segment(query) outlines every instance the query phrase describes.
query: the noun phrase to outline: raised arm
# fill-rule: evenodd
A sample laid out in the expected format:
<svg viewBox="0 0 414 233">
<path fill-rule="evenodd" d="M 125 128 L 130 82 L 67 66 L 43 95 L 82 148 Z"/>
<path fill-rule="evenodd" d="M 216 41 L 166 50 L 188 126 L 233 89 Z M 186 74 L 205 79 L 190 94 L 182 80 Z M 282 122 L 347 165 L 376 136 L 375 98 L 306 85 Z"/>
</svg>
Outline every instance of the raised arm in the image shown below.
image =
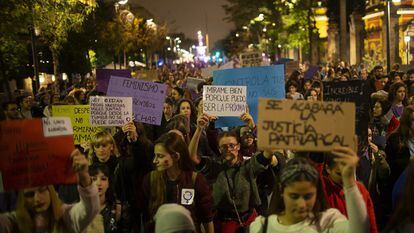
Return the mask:
<svg viewBox="0 0 414 233">
<path fill-rule="evenodd" d="M 199 156 L 198 155 L 198 147 L 200 138 L 203 131 L 206 126 L 207 128 L 208 122 L 209 124 L 209 119 L 208 115 L 204 114 L 203 114 L 199 116 L 197 120 L 197 127 L 195 132 L 190 142 L 189 147 L 189 151 L 191 160 L 197 165 L 200 164 L 201 161 Z"/>
<path fill-rule="evenodd" d="M 342 178 L 344 191 L 346 202 L 346 207 L 348 215 L 348 226 L 346 232 L 351 233 L 363 233 L 369 231 L 369 222 L 368 215 L 365 203 L 356 183 L 356 178 L 355 176 L 359 158 L 355 152 L 351 148 L 345 147 L 338 147 L 331 151 L 335 157 L 334 161 L 338 163 L 340 167 L 341 171 Z"/>
<path fill-rule="evenodd" d="M 73 229 L 74 232 L 83 232 L 92 221 L 99 212 L 100 206 L 98 192 L 96 185 L 94 185 L 90 176 L 89 175 L 88 166 L 89 162 L 81 152 L 77 149 L 72 152 L 71 156 L 73 163 L 73 170 L 77 173 L 78 179 L 78 189 L 80 197 L 80 202 L 70 206 L 62 207 L 63 213 L 63 218 L 66 224 Z"/>
</svg>

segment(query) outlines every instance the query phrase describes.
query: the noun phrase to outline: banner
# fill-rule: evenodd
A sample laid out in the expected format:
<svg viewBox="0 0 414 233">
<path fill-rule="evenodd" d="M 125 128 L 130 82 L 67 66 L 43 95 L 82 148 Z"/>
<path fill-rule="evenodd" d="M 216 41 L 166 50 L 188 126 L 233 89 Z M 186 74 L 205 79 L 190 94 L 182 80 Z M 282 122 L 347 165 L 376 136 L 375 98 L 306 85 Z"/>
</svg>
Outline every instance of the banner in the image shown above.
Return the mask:
<svg viewBox="0 0 414 233">
<path fill-rule="evenodd" d="M 71 119 L 71 123 L 73 128 L 73 132 L 74 144 L 77 145 L 86 142 L 91 142 L 92 138 L 97 132 L 101 130 L 100 127 L 95 127 L 90 125 L 90 105 L 52 105 L 52 116 L 57 117 L 68 117 Z"/>
<path fill-rule="evenodd" d="M 336 146 L 348 146 L 354 149 L 355 119 L 355 107 L 353 103 L 330 102 L 294 100 L 282 100 L 259 98 L 259 119 L 257 124 L 258 138 L 258 147 L 263 150 L 267 148 L 274 149 L 289 149 L 297 151 L 330 151 Z"/>
<path fill-rule="evenodd" d="M 370 118 L 370 111 L 371 107 L 370 100 L 370 90 L 369 83 L 365 81 L 361 80 L 355 80 L 351 81 L 331 82 L 323 82 L 323 100 L 326 101 L 349 102 L 355 103 L 356 109 L 356 133 L 359 138 L 360 146 L 364 147 L 367 143 L 368 125 Z"/>
<path fill-rule="evenodd" d="M 203 87 L 203 112 L 212 116 L 235 116 L 239 117 L 247 111 L 246 94 L 247 96 L 246 86 L 215 86 L 207 85 Z"/>
<path fill-rule="evenodd" d="M 249 111 L 256 123 L 257 120 L 257 103 L 259 97 L 268 98 L 285 99 L 285 93 L 284 70 L 284 65 L 278 65 L 274 66 L 268 66 L 244 68 L 221 70 L 212 72 L 214 76 L 213 83 L 214 85 L 235 86 L 247 86 L 247 103 L 249 107 Z M 244 123 L 239 118 L 231 117 L 222 117 L 217 120 L 215 124 L 217 128 L 224 127 L 228 127 L 244 125 Z"/>
<path fill-rule="evenodd" d="M 163 107 L 165 99 L 166 93 L 166 85 L 157 83 L 125 78 L 119 77 L 111 77 L 108 88 L 107 96 L 116 96 L 133 97 L 133 107 L 134 119 L 137 121 L 154 125 L 160 125 L 162 117 L 163 111 Z"/>
<path fill-rule="evenodd" d="M 133 113 L 132 110 L 132 97 L 113 97 L 95 96 L 91 96 L 90 99 L 90 124 L 98 126 L 122 126 L 129 122 L 131 122 Z"/>
<path fill-rule="evenodd" d="M 33 119 L 29 120 L 0 121 L 0 145 L 1 149 L 0 164 L 0 175 L 2 178 L 4 190 L 7 191 L 39 186 L 59 184 L 67 184 L 76 183 L 76 177 L 72 170 L 72 163 L 70 156 L 73 149 L 73 136 L 71 135 L 49 137 L 45 137 L 43 132 L 42 119 Z M 48 118 L 53 122 L 52 118 Z"/>
<path fill-rule="evenodd" d="M 189 77 L 187 79 L 186 87 L 191 90 L 195 90 L 196 91 L 199 84 L 200 83 L 202 83 L 206 80 L 200 79 Z"/>
<path fill-rule="evenodd" d="M 131 73 L 129 70 L 117 69 L 119 70 L 107 69 L 96 69 L 96 75 L 97 85 L 96 90 L 100 92 L 106 93 L 107 91 L 109 80 L 111 76 L 123 77 L 127 78 L 131 78 Z"/>
</svg>

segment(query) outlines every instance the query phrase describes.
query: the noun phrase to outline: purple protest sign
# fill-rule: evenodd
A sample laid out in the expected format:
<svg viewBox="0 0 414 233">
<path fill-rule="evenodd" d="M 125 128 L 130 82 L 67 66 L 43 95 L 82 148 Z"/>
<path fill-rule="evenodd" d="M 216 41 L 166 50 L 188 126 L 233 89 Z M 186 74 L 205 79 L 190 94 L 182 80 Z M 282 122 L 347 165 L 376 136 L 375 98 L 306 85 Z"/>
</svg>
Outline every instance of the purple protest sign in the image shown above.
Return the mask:
<svg viewBox="0 0 414 233">
<path fill-rule="evenodd" d="M 100 92 L 106 93 L 108 88 L 108 84 L 111 76 L 114 76 L 127 78 L 131 78 L 131 73 L 129 70 L 121 69 L 116 70 L 112 69 L 96 69 L 96 72 L 97 86 L 96 90 Z"/>
<path fill-rule="evenodd" d="M 134 117 L 136 121 L 160 126 L 163 112 L 163 107 L 165 99 L 166 93 L 166 85 L 157 83 L 128 78 L 118 77 L 111 76 L 110 80 L 108 85 L 107 96 L 130 97 L 133 97 L 133 107 Z"/>
</svg>

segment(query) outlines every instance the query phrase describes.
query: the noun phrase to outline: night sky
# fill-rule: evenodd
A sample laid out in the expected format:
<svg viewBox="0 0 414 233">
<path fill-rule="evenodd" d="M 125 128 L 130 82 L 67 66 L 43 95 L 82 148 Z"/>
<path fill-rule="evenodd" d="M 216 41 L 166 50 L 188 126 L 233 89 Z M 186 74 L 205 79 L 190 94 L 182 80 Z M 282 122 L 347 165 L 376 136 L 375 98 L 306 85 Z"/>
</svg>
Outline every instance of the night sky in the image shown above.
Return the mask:
<svg viewBox="0 0 414 233">
<path fill-rule="evenodd" d="M 233 27 L 233 23 L 229 23 L 224 20 L 225 14 L 224 10 L 222 7 L 226 2 L 226 0 L 129 0 L 133 2 L 136 2 L 144 7 L 153 14 L 155 15 L 155 20 L 167 22 L 170 32 L 183 32 L 188 37 L 196 39 L 196 34 L 198 30 L 202 30 L 204 35 L 207 26 L 210 40 L 210 49 L 214 46 L 215 41 L 225 38 Z"/>
</svg>

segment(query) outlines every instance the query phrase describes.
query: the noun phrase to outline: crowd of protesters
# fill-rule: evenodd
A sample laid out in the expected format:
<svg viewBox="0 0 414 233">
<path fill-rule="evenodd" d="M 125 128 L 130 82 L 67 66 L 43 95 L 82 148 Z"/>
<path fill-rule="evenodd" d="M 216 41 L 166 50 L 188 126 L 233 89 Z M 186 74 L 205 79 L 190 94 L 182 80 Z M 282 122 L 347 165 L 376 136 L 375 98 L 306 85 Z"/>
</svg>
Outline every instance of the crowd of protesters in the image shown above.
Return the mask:
<svg viewBox="0 0 414 233">
<path fill-rule="evenodd" d="M 212 77 L 206 78 L 194 90 L 187 87 L 187 77 L 203 78 L 200 70 L 191 64 L 179 65 L 173 69 L 166 66 L 159 69 L 157 82 L 167 84 L 167 96 L 165 100 L 161 125 L 157 126 L 134 122 L 118 127 L 98 132 L 90 142 L 83 144 L 72 152 L 73 167 L 78 176 L 78 185 L 53 185 L 29 188 L 15 192 L 0 193 L 0 232 L 95 232 L 99 233 L 132 232 L 216 232 L 220 233 L 247 232 L 372 232 L 414 232 L 414 105 L 413 93 L 414 69 L 404 73 L 396 64 L 388 74 L 381 65 L 369 70 L 363 66 L 348 66 L 343 62 L 336 66 L 328 65 L 307 76 L 308 65 L 302 65 L 286 78 L 286 98 L 298 100 L 323 101 L 323 82 L 361 80 L 369 86 L 371 110 L 367 141 L 364 148 L 337 147 L 328 153 L 298 152 L 287 150 L 260 151 L 257 147 L 257 129 L 252 116 L 247 112 L 239 117 L 246 125 L 239 127 L 215 128 L 216 118 L 203 112 L 202 86 L 212 84 Z M 84 79 L 72 79 L 70 83 L 56 82 L 40 89 L 35 96 L 23 91 L 15 91 L 13 99 L 2 104 L 2 117 L 5 121 L 47 117 L 52 117 L 52 105 L 88 105 L 89 96 L 105 95 L 95 90 L 97 81 L 92 76 Z"/>
</svg>

